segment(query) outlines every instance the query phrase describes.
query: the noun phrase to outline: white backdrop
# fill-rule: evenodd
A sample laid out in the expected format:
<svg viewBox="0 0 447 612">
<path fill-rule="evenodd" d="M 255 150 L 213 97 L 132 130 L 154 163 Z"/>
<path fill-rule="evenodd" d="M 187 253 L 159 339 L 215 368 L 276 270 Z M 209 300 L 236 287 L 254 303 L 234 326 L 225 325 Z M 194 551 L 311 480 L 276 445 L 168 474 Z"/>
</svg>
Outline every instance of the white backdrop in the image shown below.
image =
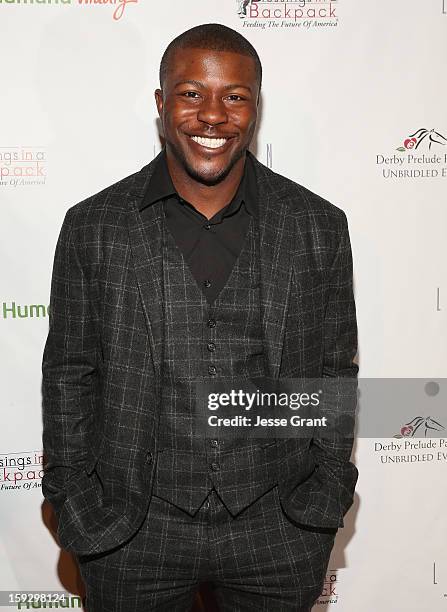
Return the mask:
<svg viewBox="0 0 447 612">
<path fill-rule="evenodd" d="M 51 537 L 52 516 L 41 495 L 41 359 L 48 326 L 47 308 L 55 243 L 67 208 L 145 165 L 160 149 L 153 96 L 161 54 L 173 37 L 198 23 L 219 22 L 239 30 L 256 46 L 264 67 L 262 114 L 253 150 L 261 161 L 333 202 L 347 213 L 352 243 L 359 333 L 360 377 L 447 378 L 446 310 L 447 132 L 445 61 L 447 56 L 447 3 L 442 0 L 348 0 L 266 1 L 250 5 L 245 20 L 237 15 L 237 0 L 140 0 L 87 2 L 71 0 L 0 0 L 1 95 L 0 102 L 1 299 L 0 304 L 2 419 L 0 430 L 0 590 L 64 590 L 77 594 L 80 584 L 75 565 Z M 382 450 L 377 439 L 358 439 L 354 455 L 360 474 L 355 503 L 337 537 L 328 575 L 328 589 L 314 609 L 342 612 L 436 612 L 447 606 L 446 505 L 446 454 L 434 452 L 433 460 L 394 464 L 388 461 L 400 451 Z"/>
</svg>

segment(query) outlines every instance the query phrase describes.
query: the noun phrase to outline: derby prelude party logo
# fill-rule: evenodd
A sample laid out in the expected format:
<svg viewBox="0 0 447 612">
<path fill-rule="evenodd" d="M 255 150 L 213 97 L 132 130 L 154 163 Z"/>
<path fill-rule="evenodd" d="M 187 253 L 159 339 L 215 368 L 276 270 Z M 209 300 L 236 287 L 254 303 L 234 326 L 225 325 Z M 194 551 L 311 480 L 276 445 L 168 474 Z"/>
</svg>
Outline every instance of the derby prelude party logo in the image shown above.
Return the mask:
<svg viewBox="0 0 447 612">
<path fill-rule="evenodd" d="M 443 145 L 447 145 L 447 139 L 440 133 L 434 129 L 429 130 L 425 128 L 421 128 L 406 138 L 405 138 L 402 146 L 398 147 L 396 150 L 403 152 L 410 149 L 417 149 L 424 141 L 427 146 L 428 143 L 428 150 L 431 150 L 432 144 Z"/>
<path fill-rule="evenodd" d="M 243 27 L 255 27 L 265 29 L 285 28 L 289 27 L 303 29 L 308 29 L 312 27 L 329 27 L 338 25 L 338 8 L 339 0 L 234 0 L 237 6 L 237 15 L 243 20 Z"/>
<path fill-rule="evenodd" d="M 435 128 L 429 129 L 424 127 L 410 132 L 405 136 L 401 138 L 401 144 L 395 148 L 396 153 L 392 155 L 376 154 L 376 164 L 380 169 L 383 178 L 392 179 L 424 178 L 428 179 L 441 178 L 447 178 L 447 139 L 441 131 Z"/>
<path fill-rule="evenodd" d="M 399 439 L 405 437 L 416 437 L 418 430 L 420 434 L 424 430 L 424 437 L 427 437 L 427 433 L 430 431 L 441 431 L 445 429 L 445 427 L 431 416 L 426 417 L 418 416 L 409 422 L 402 426 L 400 430 L 400 434 L 397 434 L 392 437 Z"/>
</svg>

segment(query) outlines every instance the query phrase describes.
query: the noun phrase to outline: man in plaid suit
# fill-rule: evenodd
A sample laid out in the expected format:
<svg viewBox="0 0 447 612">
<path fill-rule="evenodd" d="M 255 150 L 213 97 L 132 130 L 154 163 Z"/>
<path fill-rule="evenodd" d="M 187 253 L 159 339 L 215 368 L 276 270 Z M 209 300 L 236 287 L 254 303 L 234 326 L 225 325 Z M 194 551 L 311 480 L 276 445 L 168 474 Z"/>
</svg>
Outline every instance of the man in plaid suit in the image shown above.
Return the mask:
<svg viewBox="0 0 447 612">
<path fill-rule="evenodd" d="M 302 186 L 271 171 L 247 151 L 256 125 L 262 74 L 260 59 L 251 44 L 233 29 L 209 23 L 184 32 L 168 46 L 160 65 L 160 88 L 154 93 L 166 144 L 161 153 L 147 166 L 68 209 L 56 247 L 51 288 L 49 332 L 43 358 L 43 441 L 46 460 L 41 488 L 57 514 L 60 545 L 77 556 L 86 587 L 88 612 L 188 611 L 200 581 L 212 581 L 221 611 L 309 611 L 321 591 L 334 539 L 352 500 L 358 472 L 350 460 L 352 436 L 248 439 L 244 442 L 199 437 L 193 425 L 195 383 L 227 377 L 318 378 L 335 381 L 356 377 L 357 326 L 352 284 L 352 256 L 345 212 Z"/>
</svg>

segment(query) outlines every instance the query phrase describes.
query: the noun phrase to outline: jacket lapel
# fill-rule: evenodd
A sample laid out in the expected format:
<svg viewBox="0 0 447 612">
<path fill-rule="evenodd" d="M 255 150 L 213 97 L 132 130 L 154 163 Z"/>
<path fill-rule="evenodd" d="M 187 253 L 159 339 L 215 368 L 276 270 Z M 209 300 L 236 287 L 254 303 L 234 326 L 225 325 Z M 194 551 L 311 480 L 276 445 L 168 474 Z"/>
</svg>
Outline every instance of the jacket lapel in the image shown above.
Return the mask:
<svg viewBox="0 0 447 612">
<path fill-rule="evenodd" d="M 261 320 L 264 338 L 264 349 L 267 355 L 268 375 L 272 378 L 278 378 L 280 374 L 286 319 L 291 285 L 294 219 L 289 215 L 290 207 L 284 189 L 284 184 L 280 177 L 259 162 L 252 156 L 257 179 L 259 223 L 260 273 Z"/>
<path fill-rule="evenodd" d="M 261 286 L 260 286 L 262 326 L 270 378 L 279 378 L 292 274 L 293 232 L 294 220 L 290 215 L 291 208 L 281 178 L 251 156 L 256 174 L 258 194 L 258 210 Z M 146 321 L 156 374 L 159 379 L 162 358 L 163 336 L 163 302 L 162 235 L 161 230 L 162 208 L 160 203 L 153 204 L 145 211 L 144 220 L 138 211 L 158 157 L 144 167 L 135 176 L 132 186 L 127 194 L 127 222 L 134 269 Z"/>
<path fill-rule="evenodd" d="M 159 155 L 152 162 L 141 169 L 136 175 L 132 186 L 127 195 L 127 222 L 134 269 L 145 318 L 157 380 L 159 380 L 161 370 L 163 339 L 163 287 L 162 280 L 163 276 L 162 263 L 162 207 L 160 202 L 149 206 L 144 215 L 144 221 L 139 209 L 152 173 Z"/>
</svg>

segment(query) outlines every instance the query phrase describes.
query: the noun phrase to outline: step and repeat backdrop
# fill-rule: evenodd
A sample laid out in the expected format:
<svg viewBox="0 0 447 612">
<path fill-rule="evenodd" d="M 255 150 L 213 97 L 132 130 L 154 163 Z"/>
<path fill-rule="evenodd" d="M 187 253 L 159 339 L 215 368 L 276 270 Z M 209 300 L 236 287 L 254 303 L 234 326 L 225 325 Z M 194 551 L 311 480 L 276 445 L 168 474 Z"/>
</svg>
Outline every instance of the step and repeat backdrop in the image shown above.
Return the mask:
<svg viewBox="0 0 447 612">
<path fill-rule="evenodd" d="M 357 438 L 352 456 L 360 471 L 355 500 L 337 537 L 324 589 L 314 611 L 355 612 L 438 612 L 447 608 L 447 572 L 446 533 L 447 417 L 441 413 L 447 397 L 447 316 L 447 128 L 445 63 L 447 55 L 447 0 L 258 0 L 0 0 L 0 45 L 1 58 L 0 113 L 1 290 L 0 305 L 2 419 L 0 429 L 0 586 L 2 608 L 7 609 L 6 593 L 17 591 L 64 591 L 70 595 L 68 607 L 79 608 L 83 587 L 74 559 L 57 545 L 55 518 L 42 496 L 41 358 L 48 328 L 48 306 L 54 249 L 65 212 L 71 206 L 146 165 L 161 149 L 153 92 L 158 85 L 159 62 L 166 45 L 179 33 L 199 23 L 219 22 L 240 31 L 257 48 L 263 64 L 264 77 L 259 126 L 251 148 L 261 162 L 335 203 L 347 213 L 352 243 L 359 336 L 359 362 L 361 379 L 411 381 L 416 394 L 436 398 L 438 410 L 435 417 L 423 406 L 403 398 L 396 413 L 380 401 L 365 403 L 358 418 L 376 413 L 381 426 L 374 435 L 368 428 Z M 12 609 L 27 609 L 32 606 L 10 602 Z M 207 610 L 206 596 L 198 606 Z"/>
</svg>

